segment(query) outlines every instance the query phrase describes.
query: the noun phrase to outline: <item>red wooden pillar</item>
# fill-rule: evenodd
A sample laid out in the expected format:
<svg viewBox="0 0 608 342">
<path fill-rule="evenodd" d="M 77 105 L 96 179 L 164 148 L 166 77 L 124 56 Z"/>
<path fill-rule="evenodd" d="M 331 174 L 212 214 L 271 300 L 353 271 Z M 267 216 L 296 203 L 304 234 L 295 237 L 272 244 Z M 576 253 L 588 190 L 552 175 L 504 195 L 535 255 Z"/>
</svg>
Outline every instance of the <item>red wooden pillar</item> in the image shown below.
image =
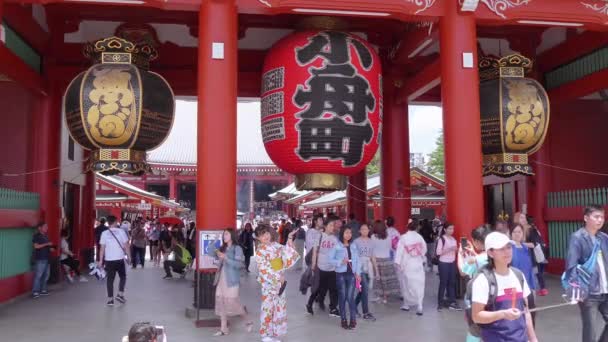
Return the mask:
<svg viewBox="0 0 608 342">
<path fill-rule="evenodd" d="M 199 230 L 220 229 L 234 225 L 236 210 L 236 151 L 237 63 L 237 13 L 234 1 L 227 0 L 221 1 L 203 1 L 199 15 L 198 85 L 197 184 L 197 221 Z M 223 146 L 219 150 L 216 146 Z"/>
<path fill-rule="evenodd" d="M 347 191 L 347 215 L 354 214 L 355 219 L 361 222 L 367 222 L 367 175 L 365 169 L 355 175 L 349 177 Z"/>
<path fill-rule="evenodd" d="M 43 220 L 48 224 L 50 241 L 56 245 L 60 244 L 60 208 L 59 204 L 60 174 L 59 170 L 60 160 L 61 109 L 62 101 L 62 96 L 56 85 L 50 84 L 48 96 L 39 96 L 35 104 L 31 127 L 32 131 L 32 170 L 39 171 L 31 176 L 32 190 L 40 194 L 40 208 L 44 216 Z"/>
<path fill-rule="evenodd" d="M 457 236 L 466 235 L 473 229 L 484 222 L 481 140 L 479 96 L 479 80 L 477 64 L 477 48 L 476 25 L 474 15 L 470 14 L 466 15 L 458 13 L 458 5 L 456 1 L 445 1 L 445 14 L 440 21 L 441 77 L 441 87 L 443 114 L 447 210 L 447 219 L 454 223 Z"/>
<path fill-rule="evenodd" d="M 384 106 L 383 126 L 381 148 L 381 174 L 382 216 L 375 219 L 385 219 L 391 215 L 395 220 L 395 226 L 399 231 L 404 232 L 411 213 L 410 185 L 409 146 L 408 103 L 397 104 L 396 95 L 395 79 L 388 74 L 383 82 Z"/>
<path fill-rule="evenodd" d="M 548 226 L 544 218 L 544 210 L 546 203 L 546 197 L 550 188 L 551 180 L 551 171 L 544 165 L 551 164 L 549 152 L 548 139 L 546 139 L 544 145 L 535 153 L 530 156 L 530 161 L 534 169 L 535 175 L 528 179 L 528 195 L 529 200 L 527 213 L 534 218 L 534 222 L 540 231 L 545 240 L 548 241 Z"/>
<path fill-rule="evenodd" d="M 175 172 L 170 172 L 169 175 L 169 199 L 172 200 L 176 200 L 177 198 L 177 189 L 176 176 Z"/>
<path fill-rule="evenodd" d="M 80 229 L 82 233 L 81 246 L 81 252 L 80 256 L 81 260 L 81 265 L 85 265 L 93 259 L 93 251 L 95 243 L 94 234 L 95 206 L 95 177 L 94 172 L 90 171 L 85 174 L 85 183 L 82 192 L 82 210 L 81 227 Z M 85 159 L 89 154 L 89 152 L 85 152 Z"/>
<path fill-rule="evenodd" d="M 202 2 L 199 17 L 198 36 L 199 40 L 198 53 L 198 80 L 197 91 L 198 95 L 197 144 L 197 196 L 196 215 L 198 239 L 202 230 L 221 230 L 235 225 L 236 210 L 237 134 L 237 74 L 238 70 L 237 59 L 238 15 L 234 0 L 213 0 Z M 197 274 L 197 285 L 195 289 L 195 305 L 200 308 L 211 309 L 215 306 L 214 297 L 201 294 L 213 291 L 213 269 L 199 269 L 202 273 Z M 201 254 L 200 243 L 197 243 L 197 260 Z M 204 322 L 197 322 L 197 326 L 205 326 Z"/>
</svg>

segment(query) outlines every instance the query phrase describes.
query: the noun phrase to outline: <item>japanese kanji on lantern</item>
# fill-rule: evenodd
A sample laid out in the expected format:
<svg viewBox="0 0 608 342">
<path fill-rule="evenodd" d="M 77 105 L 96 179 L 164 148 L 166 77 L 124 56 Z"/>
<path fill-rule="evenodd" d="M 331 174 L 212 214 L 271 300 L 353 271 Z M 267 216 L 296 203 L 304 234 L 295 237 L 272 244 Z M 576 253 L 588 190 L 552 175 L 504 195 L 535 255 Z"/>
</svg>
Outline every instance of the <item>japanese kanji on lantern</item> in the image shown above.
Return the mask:
<svg viewBox="0 0 608 342">
<path fill-rule="evenodd" d="M 509 177 L 518 174 L 533 175 L 533 171 L 528 162 L 528 156 L 536 151 L 542 146 L 549 125 L 550 106 L 548 97 L 545 90 L 536 80 L 527 78 L 524 75 L 532 69 L 532 61 L 524 56 L 515 54 L 498 59 L 489 57 L 482 58 L 479 63 L 480 77 L 480 105 L 483 160 L 483 174 Z"/>
<path fill-rule="evenodd" d="M 149 171 L 149 167 L 146 162 L 146 151 L 154 148 L 161 144 L 167 136 L 173 124 L 175 102 L 172 90 L 168 83 L 158 74 L 148 71 L 150 61 L 158 56 L 154 44 L 152 27 L 132 28 L 123 26 L 123 30 L 118 29 L 119 35 L 99 40 L 85 46 L 84 54 L 96 64 L 72 80 L 65 93 L 64 106 L 66 122 L 72 138 L 83 147 L 92 151 L 88 165 L 89 169 L 106 174 L 126 173 L 139 174 Z"/>
<path fill-rule="evenodd" d="M 261 97 L 261 123 L 264 145 L 273 162 L 285 171 L 296 175 L 296 187 L 301 190 L 328 190 L 345 189 L 347 177 L 363 170 L 373 157 L 379 145 L 382 116 L 382 76 L 380 60 L 373 47 L 359 36 L 337 31 L 320 31 L 316 30 L 295 33 L 277 42 L 266 56 L 263 71 Z"/>
</svg>

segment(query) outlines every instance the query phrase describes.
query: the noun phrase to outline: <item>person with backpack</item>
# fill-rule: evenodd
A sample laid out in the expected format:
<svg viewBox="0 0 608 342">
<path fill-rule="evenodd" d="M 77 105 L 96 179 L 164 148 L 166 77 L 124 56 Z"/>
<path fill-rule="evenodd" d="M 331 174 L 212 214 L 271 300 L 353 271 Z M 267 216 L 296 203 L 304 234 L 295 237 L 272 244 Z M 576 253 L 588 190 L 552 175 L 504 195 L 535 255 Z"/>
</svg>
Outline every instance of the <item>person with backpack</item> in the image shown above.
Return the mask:
<svg viewBox="0 0 608 342">
<path fill-rule="evenodd" d="M 512 261 L 512 245 L 508 236 L 498 232 L 492 232 L 485 238 L 485 247 L 488 257 L 488 265 L 481 268 L 478 274 L 473 278 L 471 288 L 471 300 L 472 304 L 471 315 L 472 321 L 479 326 L 481 338 L 484 342 L 538 342 L 530 314 L 527 308 L 527 298 L 531 292 L 524 275 L 518 270 L 509 266 Z"/>
<path fill-rule="evenodd" d="M 531 290 L 531 294 L 527 297 L 529 309 L 533 309 L 536 307 L 535 302 L 535 296 L 534 292 L 537 287 L 536 285 L 532 260 L 530 249 L 525 244 L 525 236 L 524 227 L 520 224 L 516 224 L 510 229 L 513 248 L 513 257 L 511 265 L 521 271 L 525 276 L 528 284 Z M 535 315 L 533 312 L 532 315 L 533 323 L 535 323 Z"/>
<path fill-rule="evenodd" d="M 471 236 L 472 237 L 471 244 L 459 245 L 457 264 L 461 276 L 468 279 L 464 302 L 465 306 L 467 321 L 469 325 L 466 342 L 481 342 L 478 326 L 473 323 L 471 317 L 471 292 L 472 278 L 478 273 L 480 268 L 484 267 L 488 263 L 488 259 L 484 245 L 486 236 L 490 233 L 490 229 L 484 226 L 479 226 L 472 231 Z"/>
<path fill-rule="evenodd" d="M 585 225 L 571 235 L 566 262 L 566 270 L 562 278 L 562 285 L 567 289 L 574 283 L 583 293 L 583 300 L 579 302 L 580 313 L 582 322 L 582 342 L 608 341 L 608 325 L 606 324 L 608 316 L 608 275 L 606 271 L 608 264 L 608 235 L 600 231 L 605 223 L 605 212 L 602 206 L 590 205 L 584 209 L 584 219 Z M 597 318 L 599 312 L 604 320 L 603 325 Z M 602 328 L 601 337 L 597 338 L 596 331 Z"/>
<path fill-rule="evenodd" d="M 162 279 L 169 279 L 173 278 L 171 270 L 183 276 L 185 268 L 192 262 L 192 257 L 188 250 L 182 245 L 182 236 L 177 233 L 172 233 L 171 236 L 172 240 L 171 245 L 172 246 L 171 250 L 174 254 L 174 260 L 165 260 L 163 264 L 166 275 Z"/>
<path fill-rule="evenodd" d="M 251 223 L 247 222 L 244 227 L 239 236 L 239 243 L 243 251 L 244 255 L 244 262 L 246 273 L 250 273 L 249 266 L 250 268 L 250 260 L 254 253 L 254 243 L 253 228 Z"/>
<path fill-rule="evenodd" d="M 436 248 L 436 253 L 438 260 L 439 277 L 440 279 L 438 291 L 438 302 L 437 311 L 440 311 L 444 308 L 458 311 L 462 310 L 456 302 L 456 284 L 457 278 L 456 255 L 458 247 L 458 244 L 456 240 L 453 236 L 454 230 L 454 225 L 450 223 L 446 222 L 440 236 L 437 241 Z M 447 293 L 447 303 L 444 299 Z"/>
<path fill-rule="evenodd" d="M 219 262 L 218 270 L 215 274 L 214 286 L 216 287 L 215 296 L 215 314 L 220 316 L 220 330 L 213 335 L 216 336 L 224 336 L 229 334 L 228 325 L 228 316 L 241 316 L 246 320 L 245 327 L 247 332 L 251 332 L 253 327 L 253 322 L 248 319 L 248 314 L 245 306 L 241 304 L 239 292 L 240 282 L 240 272 L 243 267 L 245 258 L 242 248 L 237 243 L 237 241 L 235 229 L 225 229 L 222 234 L 222 242 L 220 248 L 216 249 L 214 243 L 209 247 L 208 254 L 216 258 Z"/>
</svg>

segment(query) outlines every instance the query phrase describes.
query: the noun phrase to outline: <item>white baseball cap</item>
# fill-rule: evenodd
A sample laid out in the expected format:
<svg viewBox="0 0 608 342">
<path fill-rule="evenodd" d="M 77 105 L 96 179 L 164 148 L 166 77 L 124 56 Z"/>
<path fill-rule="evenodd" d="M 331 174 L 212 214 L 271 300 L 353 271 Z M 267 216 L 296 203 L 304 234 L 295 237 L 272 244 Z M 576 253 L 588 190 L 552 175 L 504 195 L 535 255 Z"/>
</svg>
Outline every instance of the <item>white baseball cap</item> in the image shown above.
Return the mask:
<svg viewBox="0 0 608 342">
<path fill-rule="evenodd" d="M 485 248 L 486 250 L 503 248 L 505 246 L 510 243 L 510 238 L 506 235 L 500 232 L 493 232 L 489 234 L 488 235 L 485 240 Z"/>
</svg>

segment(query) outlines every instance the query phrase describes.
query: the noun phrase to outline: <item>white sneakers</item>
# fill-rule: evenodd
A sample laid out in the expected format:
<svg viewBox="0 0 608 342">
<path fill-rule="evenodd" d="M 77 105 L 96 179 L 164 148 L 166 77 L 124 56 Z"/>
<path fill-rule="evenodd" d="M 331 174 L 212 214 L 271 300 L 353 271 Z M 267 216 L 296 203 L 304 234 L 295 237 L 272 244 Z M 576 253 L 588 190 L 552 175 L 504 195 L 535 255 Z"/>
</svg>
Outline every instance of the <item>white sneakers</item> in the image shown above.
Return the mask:
<svg viewBox="0 0 608 342">
<path fill-rule="evenodd" d="M 266 336 L 262 338 L 262 342 L 281 342 L 279 341 L 281 340 L 277 339 L 267 336 Z"/>
<path fill-rule="evenodd" d="M 88 282 L 88 279 L 86 277 L 82 276 L 80 276 L 79 281 L 82 282 Z"/>
</svg>

